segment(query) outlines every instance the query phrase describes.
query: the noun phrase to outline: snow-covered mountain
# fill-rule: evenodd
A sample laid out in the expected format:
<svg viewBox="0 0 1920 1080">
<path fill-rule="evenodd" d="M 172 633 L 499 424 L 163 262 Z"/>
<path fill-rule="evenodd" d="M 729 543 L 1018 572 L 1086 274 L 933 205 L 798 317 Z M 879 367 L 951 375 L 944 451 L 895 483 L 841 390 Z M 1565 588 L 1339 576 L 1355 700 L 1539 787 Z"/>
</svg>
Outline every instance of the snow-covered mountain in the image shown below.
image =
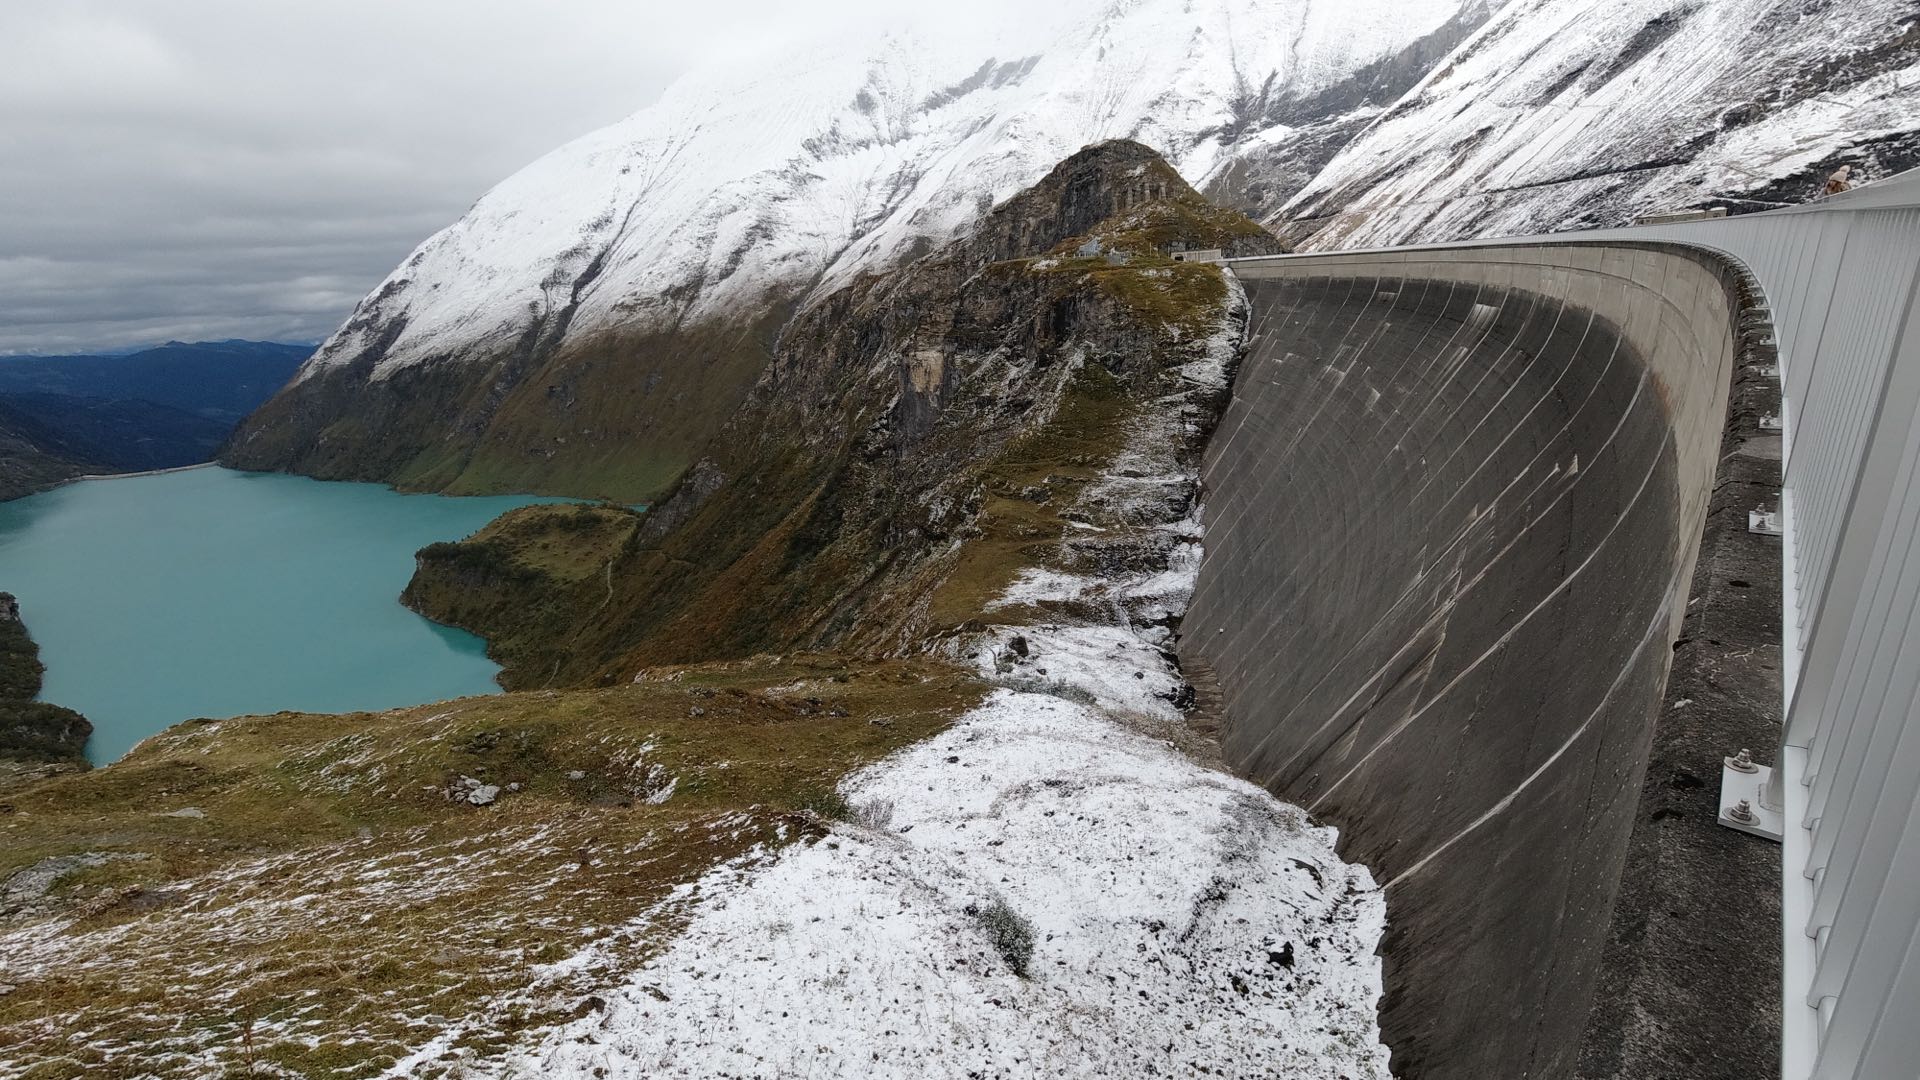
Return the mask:
<svg viewBox="0 0 1920 1080">
<path fill-rule="evenodd" d="M 1436 29 L 1459 11 L 1464 0 L 1124 0 L 1099 5 L 1055 40 L 1031 43 L 1010 32 L 993 55 L 964 54 L 911 35 L 889 35 L 873 46 L 798 53 L 750 74 L 730 67 L 693 75 L 675 86 L 658 105 L 551 153 L 488 193 L 460 221 L 424 243 L 360 310 L 383 318 L 357 319 L 323 348 L 315 369 L 352 360 L 378 341 L 391 318 L 405 317 L 405 330 L 386 344 L 375 375 L 433 356 L 513 341 L 536 317 L 577 304 L 568 332 L 582 333 L 641 316 L 708 316 L 751 303 L 770 290 L 798 284 L 829 289 L 929 241 L 942 241 L 1085 145 L 1110 138 L 1131 137 L 1159 149 L 1189 178 L 1205 178 L 1239 145 L 1287 131 L 1249 115 L 1261 101 L 1305 98 Z"/>
<path fill-rule="evenodd" d="M 1738 195 L 1737 210 L 1804 195 L 1835 161 L 1854 160 L 1869 175 L 1920 159 L 1920 48 L 1912 0 L 1508 0 L 1072 0 L 1042 26 L 1010 28 L 984 47 L 900 34 L 690 75 L 654 106 L 552 153 L 490 191 L 458 222 L 428 240 L 361 305 L 284 394 L 244 427 L 223 458 L 230 464 L 470 491 L 514 487 L 648 499 L 691 463 L 759 372 L 785 319 L 809 300 L 931 249 L 1087 143 L 1124 136 L 1156 148 L 1191 182 L 1309 247 L 1561 228 Z"/>
<path fill-rule="evenodd" d="M 1833 169 L 1847 163 L 1873 178 L 1920 161 L 1920 7 L 1908 0 L 1618 0 L 1598 6 L 1564 0 L 1513 0 L 1432 74 L 1355 138 L 1275 217 L 1291 222 L 1290 232 L 1319 248 L 1425 241 L 1625 223 L 1642 214 L 1693 206 L 1723 205 L 1736 214 L 1806 200 Z"/>
</svg>

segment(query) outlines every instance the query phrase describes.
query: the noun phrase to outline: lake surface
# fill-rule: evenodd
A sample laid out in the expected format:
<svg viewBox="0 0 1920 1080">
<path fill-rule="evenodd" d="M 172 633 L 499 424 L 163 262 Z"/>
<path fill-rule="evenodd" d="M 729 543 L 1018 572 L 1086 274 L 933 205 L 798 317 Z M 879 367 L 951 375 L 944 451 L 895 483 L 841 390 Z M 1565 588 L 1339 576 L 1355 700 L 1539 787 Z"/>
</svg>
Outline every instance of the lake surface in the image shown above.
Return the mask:
<svg viewBox="0 0 1920 1080">
<path fill-rule="evenodd" d="M 182 720 L 280 711 L 335 712 L 383 709 L 498 691 L 480 638 L 432 623 L 400 606 L 397 597 L 412 576 L 414 551 L 430 542 L 463 538 L 512 507 L 551 500 L 516 497 L 462 498 L 397 493 L 385 487 L 208 468 L 170 474 L 81 482 L 0 506 L 0 590 L 14 592 L 48 670 L 42 698 L 85 713 L 95 728 L 87 753 L 97 764 L 116 760 L 140 740 Z"/>
</svg>

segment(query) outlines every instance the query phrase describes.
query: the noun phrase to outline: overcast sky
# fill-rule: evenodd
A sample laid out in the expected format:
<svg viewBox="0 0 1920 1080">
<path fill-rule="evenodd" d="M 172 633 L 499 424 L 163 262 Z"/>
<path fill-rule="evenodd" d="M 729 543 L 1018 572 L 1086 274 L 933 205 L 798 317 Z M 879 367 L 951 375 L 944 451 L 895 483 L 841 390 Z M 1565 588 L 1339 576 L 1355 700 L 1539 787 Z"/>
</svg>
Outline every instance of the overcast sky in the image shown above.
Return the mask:
<svg viewBox="0 0 1920 1080">
<path fill-rule="evenodd" d="M 724 49 L 736 55 L 930 15 L 901 13 L 928 6 L 900 0 L 710 0 L 0 0 L 0 354 L 69 351 L 236 337 L 297 341 L 319 340 L 422 239 L 451 221 L 489 187 L 549 149 L 650 104 L 678 74 Z M 963 9 L 970 20 L 1017 12 L 1033 0 L 971 0 Z"/>
</svg>

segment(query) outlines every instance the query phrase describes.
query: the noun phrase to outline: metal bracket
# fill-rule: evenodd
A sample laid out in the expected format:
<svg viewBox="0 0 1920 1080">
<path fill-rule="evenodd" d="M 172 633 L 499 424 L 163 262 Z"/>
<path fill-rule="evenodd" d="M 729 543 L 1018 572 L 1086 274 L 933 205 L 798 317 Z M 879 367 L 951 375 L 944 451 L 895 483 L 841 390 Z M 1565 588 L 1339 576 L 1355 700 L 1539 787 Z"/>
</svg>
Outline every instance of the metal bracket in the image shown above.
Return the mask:
<svg viewBox="0 0 1920 1080">
<path fill-rule="evenodd" d="M 1769 536 L 1783 536 L 1783 531 L 1777 511 L 1755 510 L 1749 512 L 1749 521 L 1748 528 L 1750 533 Z"/>
<path fill-rule="evenodd" d="M 1780 365 L 1776 364 L 1751 365 L 1749 369 L 1762 378 L 1779 379 L 1781 372 Z"/>
<path fill-rule="evenodd" d="M 1723 770 L 1719 801 L 1718 824 L 1780 843 L 1784 832 L 1784 814 L 1778 810 L 1770 810 L 1762 805 L 1761 794 L 1772 772 L 1771 768 L 1752 764 L 1739 758 L 1723 759 Z M 1737 766 L 1742 763 L 1747 764 L 1751 772 Z"/>
</svg>

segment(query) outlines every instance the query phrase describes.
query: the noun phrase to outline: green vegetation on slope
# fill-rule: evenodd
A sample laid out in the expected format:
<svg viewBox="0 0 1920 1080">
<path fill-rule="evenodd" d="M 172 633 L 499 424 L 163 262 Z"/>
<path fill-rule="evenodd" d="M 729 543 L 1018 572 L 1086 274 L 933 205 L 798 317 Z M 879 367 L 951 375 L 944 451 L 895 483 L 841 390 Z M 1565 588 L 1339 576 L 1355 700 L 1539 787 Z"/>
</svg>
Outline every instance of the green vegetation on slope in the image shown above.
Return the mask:
<svg viewBox="0 0 1920 1080">
<path fill-rule="evenodd" d="M 39 651 L 20 616 L 17 600 L 11 594 L 0 592 L 0 762 L 34 765 L 49 764 L 86 769 L 84 747 L 93 727 L 81 714 L 61 706 L 35 701 L 41 690 L 44 667 L 39 658 Z M 0 791 L 9 786 L 14 777 L 12 770 L 0 775 Z"/>
<path fill-rule="evenodd" d="M 1061 515 L 1087 485 L 1102 475 L 1122 446 L 1141 403 L 1117 378 L 1099 366 L 1083 367 L 1069 383 L 1050 422 L 1010 444 L 1004 453 L 981 466 L 983 498 L 968 541 L 931 597 L 928 620 L 937 633 L 979 617 L 1024 568 L 1046 565 L 1054 556 L 1071 523 Z"/>
<path fill-rule="evenodd" d="M 417 571 L 400 599 L 409 607 L 437 621 L 486 635 L 490 656 L 505 667 L 508 685 L 517 688 L 548 684 L 563 662 L 576 628 L 595 617 L 611 601 L 613 565 L 633 539 L 644 514 L 616 505 L 534 505 L 510 511 L 465 541 L 432 544 L 417 553 Z"/>
<path fill-rule="evenodd" d="M 772 340 L 791 309 L 772 301 L 759 317 L 730 322 L 716 319 L 658 329 L 619 330 L 548 346 L 536 334 L 497 355 L 417 363 L 370 382 L 366 377 L 379 357 L 370 353 L 352 365 L 323 369 L 290 386 L 249 417 L 220 452 L 219 462 L 232 468 L 297 472 L 319 478 L 386 482 L 405 490 L 471 495 L 532 492 L 635 504 L 651 502 L 694 462 L 705 443 L 726 423 L 768 361 Z"/>
</svg>

